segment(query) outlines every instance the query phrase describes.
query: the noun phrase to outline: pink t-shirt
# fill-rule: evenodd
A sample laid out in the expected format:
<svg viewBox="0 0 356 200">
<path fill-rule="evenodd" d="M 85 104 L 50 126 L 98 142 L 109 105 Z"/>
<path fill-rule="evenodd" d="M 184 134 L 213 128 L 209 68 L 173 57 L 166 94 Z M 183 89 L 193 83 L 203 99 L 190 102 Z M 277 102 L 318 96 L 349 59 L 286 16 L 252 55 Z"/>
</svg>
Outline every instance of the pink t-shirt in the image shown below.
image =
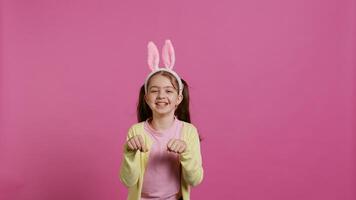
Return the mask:
<svg viewBox="0 0 356 200">
<path fill-rule="evenodd" d="M 180 191 L 180 183 L 181 171 L 180 166 L 179 155 L 175 153 L 167 151 L 167 145 L 170 139 L 180 139 L 183 122 L 175 118 L 173 125 L 169 128 L 163 132 L 159 132 L 153 129 L 147 121 L 143 124 L 146 131 L 152 139 L 153 143 L 151 147 L 147 167 L 145 171 L 142 190 L 141 196 L 141 200 L 177 200 L 181 196 Z"/>
</svg>

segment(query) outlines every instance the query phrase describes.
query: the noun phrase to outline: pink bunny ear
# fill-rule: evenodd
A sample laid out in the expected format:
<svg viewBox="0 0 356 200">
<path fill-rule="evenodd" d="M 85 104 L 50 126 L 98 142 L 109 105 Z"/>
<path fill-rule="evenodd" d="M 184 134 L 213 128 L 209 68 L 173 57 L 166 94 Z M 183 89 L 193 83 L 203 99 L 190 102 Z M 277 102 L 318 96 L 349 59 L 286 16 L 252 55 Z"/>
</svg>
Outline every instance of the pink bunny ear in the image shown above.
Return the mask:
<svg viewBox="0 0 356 200">
<path fill-rule="evenodd" d="M 148 44 L 148 64 L 151 70 L 153 71 L 158 69 L 159 61 L 159 52 L 155 44 L 151 41 Z"/>
<path fill-rule="evenodd" d="M 162 49 L 162 56 L 165 67 L 169 69 L 173 69 L 173 67 L 175 63 L 175 54 L 173 46 L 170 40 L 166 40 L 164 45 Z"/>
</svg>

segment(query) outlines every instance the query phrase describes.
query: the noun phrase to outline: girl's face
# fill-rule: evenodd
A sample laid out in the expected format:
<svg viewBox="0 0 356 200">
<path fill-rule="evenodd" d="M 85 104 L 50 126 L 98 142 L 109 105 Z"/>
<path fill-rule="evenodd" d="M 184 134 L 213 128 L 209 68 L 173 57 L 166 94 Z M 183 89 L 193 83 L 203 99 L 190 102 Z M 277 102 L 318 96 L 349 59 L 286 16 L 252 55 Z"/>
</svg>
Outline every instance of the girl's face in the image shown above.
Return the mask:
<svg viewBox="0 0 356 200">
<path fill-rule="evenodd" d="M 174 87 L 171 82 L 171 81 L 168 77 L 158 74 L 153 76 L 152 76 L 149 82 L 148 86 L 147 93 L 145 96 L 145 100 L 146 102 L 149 106 L 154 114 L 163 115 L 174 115 L 175 110 L 176 108 L 181 102 L 183 98 L 182 95 L 178 95 L 178 91 Z"/>
</svg>

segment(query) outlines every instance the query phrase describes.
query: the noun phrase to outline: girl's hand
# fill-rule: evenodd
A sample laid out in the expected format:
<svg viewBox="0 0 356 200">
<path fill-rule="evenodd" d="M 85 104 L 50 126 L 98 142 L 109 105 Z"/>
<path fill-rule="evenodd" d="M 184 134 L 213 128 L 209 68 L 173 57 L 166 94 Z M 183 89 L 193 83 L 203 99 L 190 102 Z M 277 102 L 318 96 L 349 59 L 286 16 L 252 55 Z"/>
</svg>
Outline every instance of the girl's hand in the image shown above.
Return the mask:
<svg viewBox="0 0 356 200">
<path fill-rule="evenodd" d="M 179 154 L 184 152 L 185 151 L 187 146 L 186 145 L 185 141 L 178 139 L 172 139 L 168 142 L 167 146 L 168 150 Z"/>
<path fill-rule="evenodd" d="M 127 144 L 129 148 L 129 150 L 136 151 L 136 150 L 140 150 L 142 152 L 147 152 L 148 150 L 141 135 L 137 135 L 132 137 L 127 141 Z"/>
</svg>

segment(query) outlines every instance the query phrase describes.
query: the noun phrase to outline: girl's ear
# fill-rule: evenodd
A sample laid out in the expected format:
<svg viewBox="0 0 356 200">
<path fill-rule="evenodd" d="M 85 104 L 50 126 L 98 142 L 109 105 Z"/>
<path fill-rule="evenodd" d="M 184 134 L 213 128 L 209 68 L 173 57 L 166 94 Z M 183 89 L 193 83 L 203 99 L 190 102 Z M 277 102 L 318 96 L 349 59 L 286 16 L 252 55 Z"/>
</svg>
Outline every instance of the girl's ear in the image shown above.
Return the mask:
<svg viewBox="0 0 356 200">
<path fill-rule="evenodd" d="M 145 93 L 144 98 L 145 103 L 147 103 L 147 97 Z"/>
<path fill-rule="evenodd" d="M 182 94 L 179 94 L 178 97 L 177 106 L 182 102 L 183 98 L 184 98 Z"/>
<path fill-rule="evenodd" d="M 162 57 L 164 64 L 165 67 L 172 70 L 175 63 L 175 54 L 173 46 L 170 40 L 166 40 L 164 45 L 162 49 Z"/>
<path fill-rule="evenodd" d="M 158 68 L 159 62 L 159 52 L 155 44 L 151 41 L 148 44 L 148 64 L 151 70 L 153 71 L 158 69 L 159 67 Z"/>
</svg>

